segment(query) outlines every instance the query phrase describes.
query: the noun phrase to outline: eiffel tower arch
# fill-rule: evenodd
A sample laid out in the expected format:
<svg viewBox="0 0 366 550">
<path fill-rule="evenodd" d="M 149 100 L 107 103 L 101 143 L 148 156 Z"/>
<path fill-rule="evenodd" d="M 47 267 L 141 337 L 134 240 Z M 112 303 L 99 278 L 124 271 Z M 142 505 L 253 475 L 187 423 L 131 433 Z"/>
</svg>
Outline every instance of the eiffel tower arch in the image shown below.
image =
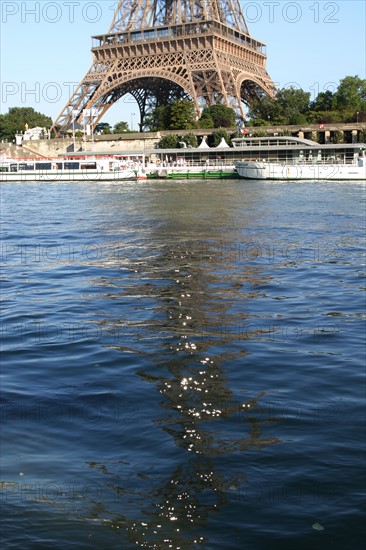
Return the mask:
<svg viewBox="0 0 366 550">
<path fill-rule="evenodd" d="M 83 123 L 85 116 L 89 116 L 88 124 L 95 126 L 109 108 L 128 92 L 135 98 L 140 110 L 140 129 L 143 129 L 146 116 L 154 107 L 166 104 L 172 100 L 188 98 L 193 102 L 198 116 L 203 107 L 219 103 L 235 109 L 238 114 L 244 118 L 244 105 L 253 97 L 267 95 L 274 97 L 276 88 L 265 68 L 266 60 L 265 45 L 251 37 L 238 0 L 120 0 L 108 33 L 93 37 L 92 55 L 93 59 L 91 67 L 54 123 L 52 129 L 57 135 L 70 129 L 74 120 Z"/>
</svg>

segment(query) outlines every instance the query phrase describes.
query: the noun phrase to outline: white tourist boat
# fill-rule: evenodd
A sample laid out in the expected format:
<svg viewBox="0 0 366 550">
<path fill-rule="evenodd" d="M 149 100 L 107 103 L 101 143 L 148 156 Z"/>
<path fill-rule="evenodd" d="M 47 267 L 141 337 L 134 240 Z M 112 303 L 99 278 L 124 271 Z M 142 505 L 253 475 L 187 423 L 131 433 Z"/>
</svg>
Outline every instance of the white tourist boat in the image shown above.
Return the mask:
<svg viewBox="0 0 366 550">
<path fill-rule="evenodd" d="M 297 137 L 277 136 L 236 138 L 232 140 L 233 146 L 208 147 L 165 149 L 146 149 L 134 152 L 122 151 L 117 154 L 111 155 L 92 153 L 62 155 L 55 159 L 18 159 L 0 158 L 0 182 L 12 182 L 33 181 L 46 182 L 69 181 L 89 182 L 93 181 L 118 182 L 124 181 L 163 178 L 174 179 L 203 178 L 207 179 L 236 178 L 271 180 L 347 180 L 366 181 L 366 165 L 365 152 L 366 144 L 319 144 L 313 141 Z"/>
<path fill-rule="evenodd" d="M 240 178 L 262 180 L 277 180 L 295 181 L 299 180 L 326 181 L 330 180 L 337 181 L 347 180 L 360 181 L 366 181 L 366 169 L 365 144 L 319 144 L 310 140 L 293 137 L 267 137 L 265 138 L 249 138 L 236 140 L 241 144 L 245 143 L 249 146 L 252 159 L 248 157 L 249 149 L 246 150 L 246 158 L 235 163 L 235 168 Z"/>
<path fill-rule="evenodd" d="M 184 148 L 174 149 L 162 149 L 153 151 L 155 157 L 161 157 L 156 159 L 155 163 L 147 166 L 148 178 L 187 179 L 217 179 L 234 178 L 237 176 L 232 158 L 227 158 L 227 150 L 232 150 L 223 138 L 217 147 L 210 148 L 206 141 L 205 136 L 198 147 L 189 147 L 184 143 Z"/>
<path fill-rule="evenodd" d="M 0 182 L 22 182 L 26 181 L 35 182 L 54 182 L 63 181 L 72 182 L 76 181 L 80 182 L 101 181 L 118 182 L 126 180 L 130 180 L 143 179 L 145 177 L 140 163 L 135 161 L 128 161 L 112 157 L 76 158 L 42 159 L 10 159 L 4 158 L 0 159 Z"/>
</svg>

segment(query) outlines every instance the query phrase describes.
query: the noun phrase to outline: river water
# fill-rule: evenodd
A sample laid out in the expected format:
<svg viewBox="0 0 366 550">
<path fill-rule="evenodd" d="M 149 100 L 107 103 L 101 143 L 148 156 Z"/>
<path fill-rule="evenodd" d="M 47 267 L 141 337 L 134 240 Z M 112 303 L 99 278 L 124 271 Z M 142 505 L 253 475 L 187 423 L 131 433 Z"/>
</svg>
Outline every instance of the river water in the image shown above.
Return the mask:
<svg viewBox="0 0 366 550">
<path fill-rule="evenodd" d="M 364 268 L 365 186 L 358 183 L 271 183 L 230 180 L 218 181 L 34 184 L 2 184 L 2 333 L 1 446 L 2 548 L 41 549 L 183 549 L 258 550 L 359 549 L 364 540 L 365 396 L 365 272 Z"/>
</svg>

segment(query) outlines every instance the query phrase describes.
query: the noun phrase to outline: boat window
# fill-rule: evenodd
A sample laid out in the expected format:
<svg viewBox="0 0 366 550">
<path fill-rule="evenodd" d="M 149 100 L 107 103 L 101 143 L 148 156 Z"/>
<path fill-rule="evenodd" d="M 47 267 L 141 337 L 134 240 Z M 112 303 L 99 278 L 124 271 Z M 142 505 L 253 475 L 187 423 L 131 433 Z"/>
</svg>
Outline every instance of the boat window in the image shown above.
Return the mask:
<svg viewBox="0 0 366 550">
<path fill-rule="evenodd" d="M 11 164 L 10 167 L 10 171 L 13 172 L 17 172 L 18 170 L 17 164 Z"/>
<path fill-rule="evenodd" d="M 0 166 L 0 172 L 9 172 L 9 167 L 7 166 Z"/>
<path fill-rule="evenodd" d="M 65 162 L 64 164 L 64 168 L 70 170 L 78 170 L 80 167 L 80 163 L 78 162 Z"/>
<path fill-rule="evenodd" d="M 28 170 L 34 170 L 34 164 L 26 163 L 19 163 L 18 169 L 23 171 Z"/>
<path fill-rule="evenodd" d="M 80 168 L 85 170 L 96 169 L 96 162 L 89 162 L 87 163 L 82 163 L 80 166 Z"/>
<path fill-rule="evenodd" d="M 51 170 L 51 163 L 49 162 L 38 162 L 36 163 L 35 164 L 35 169 L 38 170 Z"/>
</svg>

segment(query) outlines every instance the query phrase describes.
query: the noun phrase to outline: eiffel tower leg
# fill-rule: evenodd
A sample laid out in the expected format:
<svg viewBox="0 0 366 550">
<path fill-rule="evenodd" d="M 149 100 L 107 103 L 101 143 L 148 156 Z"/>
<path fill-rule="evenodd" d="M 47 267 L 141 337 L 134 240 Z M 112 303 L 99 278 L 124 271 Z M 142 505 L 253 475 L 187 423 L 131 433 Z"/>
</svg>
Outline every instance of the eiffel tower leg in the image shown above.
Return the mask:
<svg viewBox="0 0 366 550">
<path fill-rule="evenodd" d="M 132 90 L 130 93 L 135 99 L 138 105 L 140 114 L 139 131 L 142 132 L 143 130 L 147 107 L 149 100 L 149 95 L 147 91 L 148 90 L 141 89 L 137 89 L 139 90 Z"/>
<path fill-rule="evenodd" d="M 94 63 L 91 67 L 81 83 L 75 91 L 69 100 L 54 123 L 51 129 L 55 134 L 57 136 L 71 128 L 74 120 L 81 124 L 83 117 L 83 111 L 91 106 L 98 108 L 98 105 L 94 105 L 94 101 L 91 99 L 100 85 L 101 78 L 97 71 L 98 66 Z M 97 121 L 101 118 L 106 110 L 103 106 L 99 106 L 100 110 L 97 116 Z M 93 125 L 97 122 L 94 118 Z"/>
</svg>

